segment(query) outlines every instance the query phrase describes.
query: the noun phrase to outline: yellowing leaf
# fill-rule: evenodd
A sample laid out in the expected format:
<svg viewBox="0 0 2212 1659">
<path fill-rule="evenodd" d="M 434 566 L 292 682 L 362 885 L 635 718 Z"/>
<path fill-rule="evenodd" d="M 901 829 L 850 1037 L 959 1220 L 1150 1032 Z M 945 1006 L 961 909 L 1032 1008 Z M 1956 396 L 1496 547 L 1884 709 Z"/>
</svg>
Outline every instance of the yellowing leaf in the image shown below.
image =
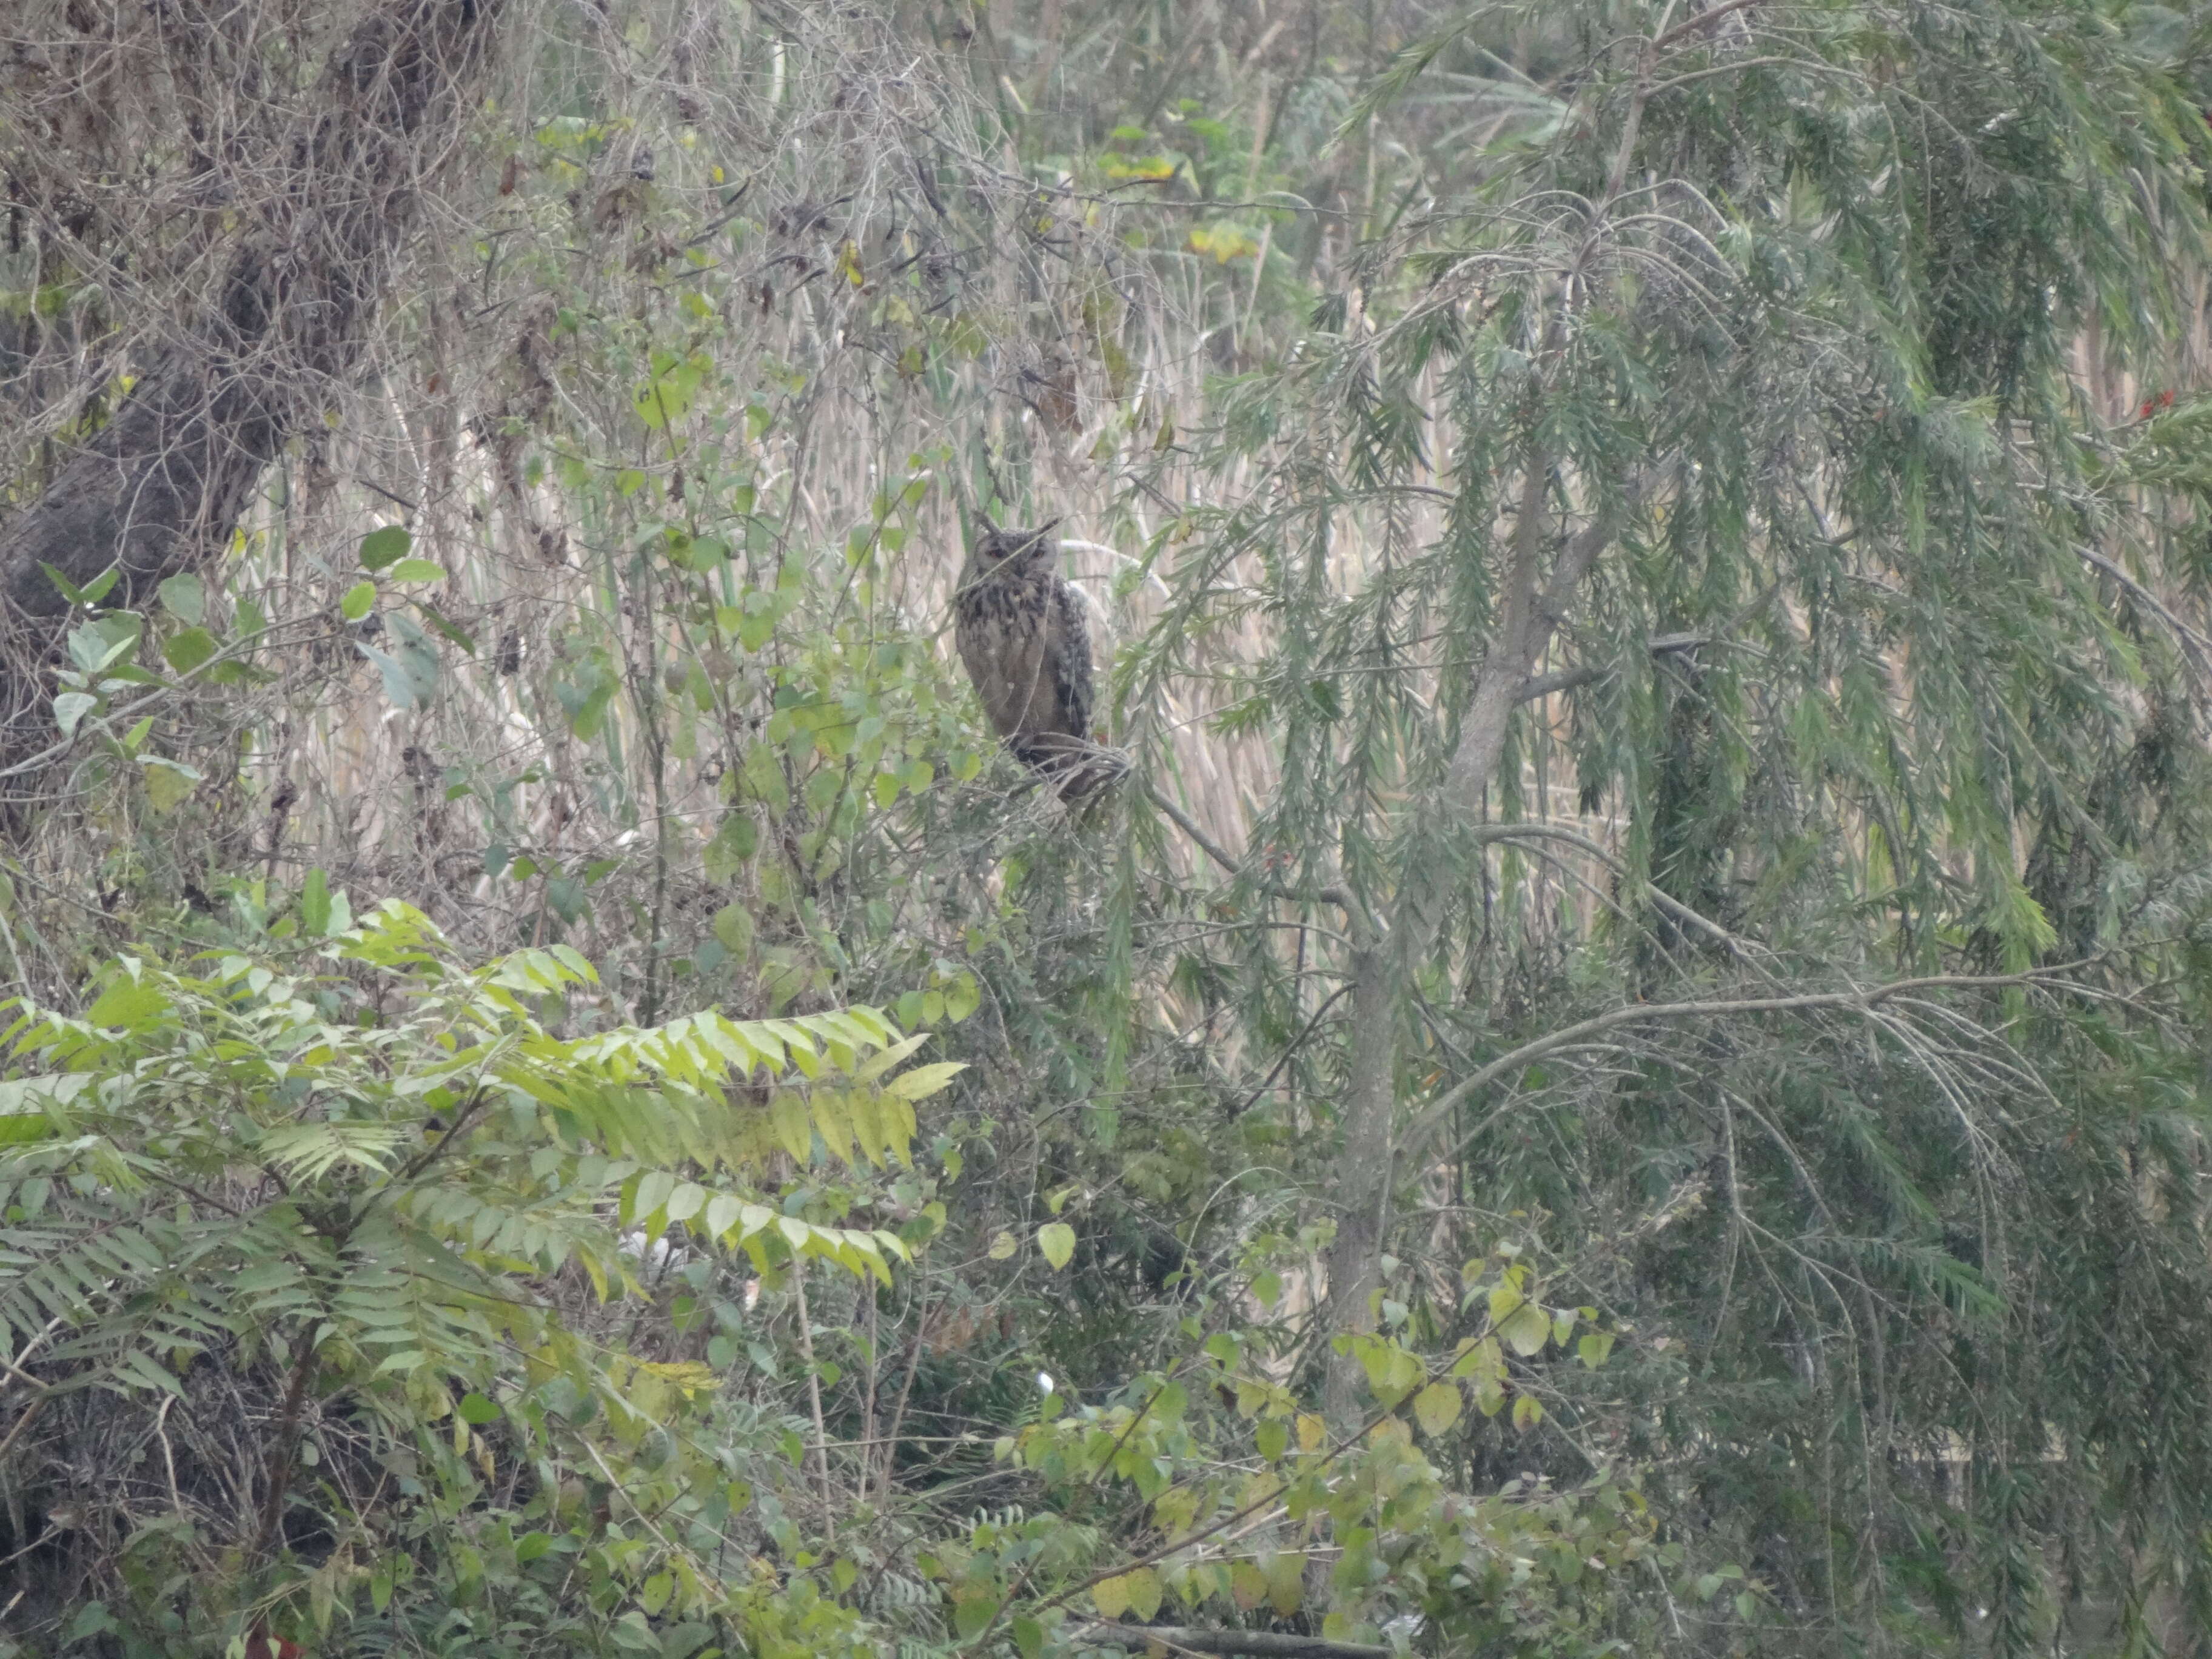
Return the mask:
<svg viewBox="0 0 2212 1659">
<path fill-rule="evenodd" d="M 192 768 L 156 757 L 141 756 L 149 800 L 157 812 L 166 813 L 175 809 L 192 794 L 203 775 Z"/>
<path fill-rule="evenodd" d="M 1038 1229 L 1037 1240 L 1040 1249 L 1049 1264 L 1056 1270 L 1064 1268 L 1072 1258 L 1077 1237 L 1073 1228 L 1065 1223 L 1054 1222 Z"/>
<path fill-rule="evenodd" d="M 770 1118 L 778 1142 L 795 1161 L 804 1166 L 811 1157 L 812 1130 L 804 1098 L 794 1090 L 776 1090 L 770 1097 Z"/>
<path fill-rule="evenodd" d="M 1125 1577 L 1115 1577 L 1102 1580 L 1092 1587 L 1091 1595 L 1097 1611 L 1103 1618 L 1110 1620 L 1119 1620 L 1130 1605 Z"/>
<path fill-rule="evenodd" d="M 842 1091 L 817 1087 L 812 1096 L 814 1122 L 832 1157 L 850 1167 L 854 1161 L 848 1120 L 844 1111 L 844 1098 Z"/>
<path fill-rule="evenodd" d="M 957 1075 L 967 1067 L 963 1062 L 939 1062 L 914 1068 L 896 1077 L 884 1085 L 887 1092 L 898 1098 L 911 1102 L 925 1098 L 940 1091 Z"/>
<path fill-rule="evenodd" d="M 1512 1422 L 1516 1429 L 1524 1431 L 1541 1423 L 1544 1413 L 1540 1402 L 1532 1395 L 1522 1394 L 1515 1400 L 1512 1413 Z"/>
<path fill-rule="evenodd" d="M 1162 1583 L 1157 1572 L 1152 1567 L 1142 1567 L 1122 1576 L 1128 1608 L 1139 1620 L 1149 1621 L 1158 1610 L 1162 1597 Z"/>
<path fill-rule="evenodd" d="M 1256 1608 L 1267 1596 L 1267 1580 L 1255 1564 L 1249 1560 L 1240 1559 L 1232 1564 L 1231 1570 L 1231 1596 L 1240 1611 L 1249 1612 Z"/>
<path fill-rule="evenodd" d="M 1431 1383 L 1416 1395 L 1413 1401 L 1414 1414 L 1424 1432 L 1431 1436 L 1442 1434 L 1455 1422 L 1462 1413 L 1463 1402 L 1460 1390 L 1455 1384 L 1445 1382 Z"/>
<path fill-rule="evenodd" d="M 994 1238 L 987 1253 L 989 1259 L 994 1261 L 1004 1261 L 1011 1258 L 1018 1250 L 1019 1244 L 1011 1231 L 1002 1230 Z"/>
</svg>

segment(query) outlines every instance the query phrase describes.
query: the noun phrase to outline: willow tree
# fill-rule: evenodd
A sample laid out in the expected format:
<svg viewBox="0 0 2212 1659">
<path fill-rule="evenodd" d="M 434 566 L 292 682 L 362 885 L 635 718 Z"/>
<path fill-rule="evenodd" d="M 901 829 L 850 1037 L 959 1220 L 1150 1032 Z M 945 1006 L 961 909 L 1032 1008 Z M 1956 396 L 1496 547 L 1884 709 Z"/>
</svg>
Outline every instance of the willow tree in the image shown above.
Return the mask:
<svg viewBox="0 0 2212 1659">
<path fill-rule="evenodd" d="M 2200 714 L 2208 641 L 2197 628 L 2206 405 L 2174 389 L 2203 264 L 2205 130 L 2164 15 L 2106 4 L 1604 3 L 1468 10 L 1401 53 L 1344 130 L 1415 112 L 1352 276 L 1286 365 L 1225 388 L 1218 459 L 1255 484 L 1185 523 L 1170 610 L 1129 666 L 1130 708 L 1241 654 L 1221 727 L 1265 745 L 1279 775 L 1216 902 L 1266 924 L 1239 935 L 1253 1030 L 1294 1038 L 1274 1108 L 1323 1155 L 1309 1168 L 1335 1229 L 1325 1261 L 1335 1329 L 1468 1330 L 1435 1261 L 1498 1237 L 1534 1238 L 1639 1338 L 1602 1396 L 1556 1376 L 1559 1471 L 1633 1446 L 1676 1470 L 1674 1518 L 1733 1535 L 1774 1595 L 1765 1623 L 1791 1651 L 1973 1639 L 2007 1651 L 2115 1618 L 2138 1633 L 2212 1631 L 2206 1261 L 2199 1200 Z M 1530 1464 L 1475 1424 L 1468 1455 L 1509 1473 Z M 1328 1392 L 1349 1413 L 1358 1378 L 1340 1335 Z"/>
</svg>

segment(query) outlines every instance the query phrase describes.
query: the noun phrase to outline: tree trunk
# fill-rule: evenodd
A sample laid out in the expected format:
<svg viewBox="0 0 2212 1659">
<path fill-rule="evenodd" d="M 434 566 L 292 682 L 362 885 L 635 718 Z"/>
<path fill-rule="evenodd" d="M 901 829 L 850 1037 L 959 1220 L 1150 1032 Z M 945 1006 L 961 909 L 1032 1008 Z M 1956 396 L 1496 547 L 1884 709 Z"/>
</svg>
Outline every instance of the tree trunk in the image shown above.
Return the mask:
<svg viewBox="0 0 2212 1659">
<path fill-rule="evenodd" d="M 1365 935 L 1352 956 L 1352 1062 L 1345 1103 L 1344 1153 L 1336 1183 L 1337 1232 L 1325 1259 L 1328 1295 L 1334 1328 L 1362 1333 L 1373 1328 L 1372 1297 L 1380 1279 L 1395 1152 L 1393 1143 L 1399 1057 L 1398 988 L 1437 945 L 1448 884 L 1424 866 L 1441 856 L 1454 825 L 1472 822 L 1502 759 L 1513 711 L 1523 698 L 1529 677 L 1619 522 L 1611 507 L 1559 545 L 1545 575 L 1545 504 L 1551 465 L 1540 452 L 1528 456 L 1503 616 L 1492 646 L 1477 672 L 1470 704 L 1444 778 L 1422 811 L 1406 863 L 1393 924 L 1385 940 Z M 1350 1422 L 1358 1409 L 1361 1367 L 1349 1358 L 1333 1357 L 1328 1372 L 1328 1411 L 1339 1424 Z M 1632 504 L 1649 488 L 1650 478 L 1638 479 L 1626 493 Z"/>
<path fill-rule="evenodd" d="M 47 740 L 47 673 L 68 603 L 42 567 L 50 565 L 80 587 L 114 565 L 121 574 L 106 603 L 136 606 L 165 578 L 202 564 L 225 548 L 266 466 L 302 419 L 319 412 L 333 382 L 351 372 L 431 171 L 448 152 L 487 68 L 501 0 L 382 0 L 334 50 L 280 150 L 267 158 L 270 192 L 248 207 L 249 222 L 204 314 L 136 365 L 137 384 L 112 420 L 67 460 L 44 495 L 0 528 L 0 598 L 10 636 L 0 658 L 0 757 L 18 756 Z"/>
<path fill-rule="evenodd" d="M 1344 1146 L 1336 1177 L 1336 1233 L 1328 1255 L 1328 1291 L 1333 1325 L 1338 1331 L 1366 1332 L 1374 1328 L 1373 1295 L 1380 1282 L 1380 1263 L 1389 1196 L 1398 1048 L 1397 1006 L 1393 979 L 1382 942 L 1364 938 L 1351 957 L 1351 1071 L 1343 1108 Z M 1325 1410 L 1330 1420 L 1342 1427 L 1359 1416 L 1361 1365 L 1348 1357 L 1332 1356 L 1328 1368 Z"/>
</svg>

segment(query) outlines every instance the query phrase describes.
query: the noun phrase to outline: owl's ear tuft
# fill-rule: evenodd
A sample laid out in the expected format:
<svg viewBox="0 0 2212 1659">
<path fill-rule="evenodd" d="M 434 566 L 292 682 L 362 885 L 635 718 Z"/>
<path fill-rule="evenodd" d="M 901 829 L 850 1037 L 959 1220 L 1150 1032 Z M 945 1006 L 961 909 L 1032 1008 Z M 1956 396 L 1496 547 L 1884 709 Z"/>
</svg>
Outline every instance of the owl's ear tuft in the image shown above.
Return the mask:
<svg viewBox="0 0 2212 1659">
<path fill-rule="evenodd" d="M 1000 528 L 988 513 L 979 508 L 977 514 L 977 518 L 988 536 L 995 538 L 1001 534 Z"/>
</svg>

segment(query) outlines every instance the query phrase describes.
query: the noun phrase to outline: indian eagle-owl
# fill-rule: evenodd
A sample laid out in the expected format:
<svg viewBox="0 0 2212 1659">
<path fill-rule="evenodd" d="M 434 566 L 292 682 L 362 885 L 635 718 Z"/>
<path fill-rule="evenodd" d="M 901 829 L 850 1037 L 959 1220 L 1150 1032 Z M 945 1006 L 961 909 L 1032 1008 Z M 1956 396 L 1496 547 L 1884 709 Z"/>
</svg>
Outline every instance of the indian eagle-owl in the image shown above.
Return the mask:
<svg viewBox="0 0 2212 1659">
<path fill-rule="evenodd" d="M 1096 741 L 1091 659 L 1083 598 L 1056 573 L 1059 544 L 1051 538 L 1052 523 L 1035 530 L 1000 529 L 986 519 L 961 574 L 954 601 L 956 644 L 988 718 L 1018 759 L 1054 783 L 1064 799 L 1081 800 L 1120 774 L 1127 763 Z"/>
</svg>

